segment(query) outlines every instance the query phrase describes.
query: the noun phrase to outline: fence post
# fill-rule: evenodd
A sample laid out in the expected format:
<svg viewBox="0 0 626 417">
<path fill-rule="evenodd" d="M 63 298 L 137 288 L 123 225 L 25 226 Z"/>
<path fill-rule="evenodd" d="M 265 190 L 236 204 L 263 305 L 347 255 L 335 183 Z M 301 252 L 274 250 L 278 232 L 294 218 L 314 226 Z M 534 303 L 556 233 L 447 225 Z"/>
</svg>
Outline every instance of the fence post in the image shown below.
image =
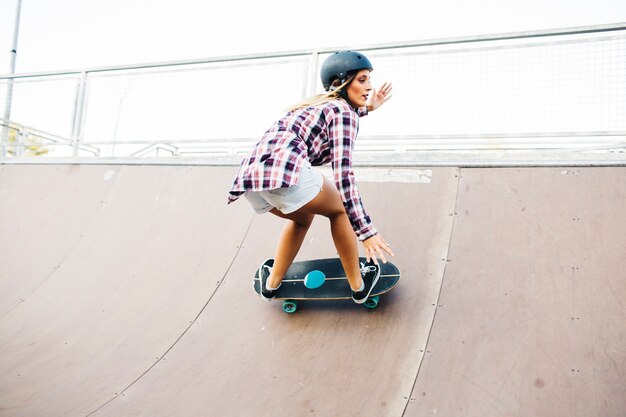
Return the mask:
<svg viewBox="0 0 626 417">
<path fill-rule="evenodd" d="M 315 90 L 317 77 L 317 71 L 319 56 L 319 51 L 314 51 L 310 56 L 306 79 L 305 89 L 303 98 L 309 97 L 315 94 Z"/>
<path fill-rule="evenodd" d="M 6 157 L 7 153 L 9 130 L 9 126 L 11 115 L 12 100 L 14 79 L 9 77 L 7 87 L 4 114 L 4 118 L 6 122 L 6 125 L 3 130 L 2 136 L 0 156 L 2 158 Z M 10 75 L 15 74 L 15 66 L 16 62 L 19 27 L 21 7 L 21 0 L 17 0 L 15 19 L 13 38 L 12 44 L 10 66 Z"/>
<path fill-rule="evenodd" d="M 84 114 L 84 110 L 86 103 L 87 73 L 86 71 L 82 71 L 80 77 L 76 94 L 74 110 L 74 114 L 72 128 L 70 139 L 73 147 L 73 157 L 77 157 L 79 153 L 80 147 L 82 140 Z"/>
</svg>

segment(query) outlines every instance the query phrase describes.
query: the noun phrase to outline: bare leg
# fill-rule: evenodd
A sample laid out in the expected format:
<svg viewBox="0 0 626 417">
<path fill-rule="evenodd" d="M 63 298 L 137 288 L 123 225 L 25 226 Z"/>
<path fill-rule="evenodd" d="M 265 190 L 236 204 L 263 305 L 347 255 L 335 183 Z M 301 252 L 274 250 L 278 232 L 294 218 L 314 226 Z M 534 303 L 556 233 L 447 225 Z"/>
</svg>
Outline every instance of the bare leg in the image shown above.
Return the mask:
<svg viewBox="0 0 626 417">
<path fill-rule="evenodd" d="M 363 283 L 360 270 L 357 240 L 346 213 L 329 218 L 331 223 L 331 231 L 334 243 L 337 250 L 352 291 L 356 291 L 360 290 Z"/>
<path fill-rule="evenodd" d="M 363 282 L 360 271 L 357 240 L 343 205 L 338 191 L 333 183 L 325 177 L 322 190 L 312 201 L 294 213 L 284 214 L 276 209 L 271 210 L 274 215 L 291 220 L 283 230 L 276 250 L 274 267 L 268 281 L 269 287 L 277 287 L 282 280 L 287 270 L 295 258 L 302 244 L 313 218 L 317 214 L 327 217 L 330 222 L 332 237 L 351 288 L 355 291 L 359 290 Z"/>
<path fill-rule="evenodd" d="M 339 192 L 331 181 L 324 177 L 324 183 L 322 192 L 313 200 L 302 208 L 302 211 L 309 212 L 322 215 L 328 218 L 330 222 L 332 237 L 351 288 L 355 291 L 359 290 L 363 283 L 360 271 L 358 252 L 358 245 L 356 237 L 342 202 Z"/>
<path fill-rule="evenodd" d="M 314 218 L 313 214 L 297 212 L 286 215 L 274 208 L 271 213 L 288 220 L 282 231 L 276 250 L 274 258 L 274 266 L 266 284 L 270 287 L 276 288 L 281 282 L 289 267 L 293 262 L 303 242 L 307 232 Z"/>
</svg>

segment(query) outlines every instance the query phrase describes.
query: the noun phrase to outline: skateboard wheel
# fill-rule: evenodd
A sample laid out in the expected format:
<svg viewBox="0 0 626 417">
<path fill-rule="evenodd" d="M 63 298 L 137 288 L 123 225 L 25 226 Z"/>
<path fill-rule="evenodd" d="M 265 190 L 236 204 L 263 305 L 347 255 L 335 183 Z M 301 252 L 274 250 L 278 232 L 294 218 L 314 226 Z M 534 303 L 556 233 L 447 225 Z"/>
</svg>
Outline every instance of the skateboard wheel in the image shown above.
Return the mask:
<svg viewBox="0 0 626 417">
<path fill-rule="evenodd" d="M 372 297 L 367 299 L 364 304 L 366 308 L 372 309 L 377 307 L 379 302 L 379 296 L 374 296 Z"/>
<path fill-rule="evenodd" d="M 284 312 L 289 314 L 294 313 L 297 309 L 297 304 L 295 301 L 289 300 L 285 300 L 287 301 L 283 301 L 283 305 L 282 307 Z"/>
</svg>

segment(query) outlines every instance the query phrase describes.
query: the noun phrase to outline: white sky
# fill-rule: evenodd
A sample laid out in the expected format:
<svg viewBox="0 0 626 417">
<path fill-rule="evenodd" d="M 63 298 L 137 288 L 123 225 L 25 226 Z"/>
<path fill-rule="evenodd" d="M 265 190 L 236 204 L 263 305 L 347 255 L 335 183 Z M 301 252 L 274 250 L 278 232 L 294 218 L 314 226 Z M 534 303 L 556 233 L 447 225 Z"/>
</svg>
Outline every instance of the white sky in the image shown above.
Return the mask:
<svg viewBox="0 0 626 417">
<path fill-rule="evenodd" d="M 179 0 L 173 1 L 137 0 L 22 0 L 16 72 L 21 73 L 61 69 L 71 69 L 254 53 L 309 49 L 319 47 L 357 47 L 383 43 L 406 41 L 626 22 L 626 0 L 443 0 L 419 1 L 401 0 L 309 1 L 293 0 L 241 1 Z M 0 0 L 0 74 L 8 74 L 16 4 L 18 0 Z"/>
</svg>

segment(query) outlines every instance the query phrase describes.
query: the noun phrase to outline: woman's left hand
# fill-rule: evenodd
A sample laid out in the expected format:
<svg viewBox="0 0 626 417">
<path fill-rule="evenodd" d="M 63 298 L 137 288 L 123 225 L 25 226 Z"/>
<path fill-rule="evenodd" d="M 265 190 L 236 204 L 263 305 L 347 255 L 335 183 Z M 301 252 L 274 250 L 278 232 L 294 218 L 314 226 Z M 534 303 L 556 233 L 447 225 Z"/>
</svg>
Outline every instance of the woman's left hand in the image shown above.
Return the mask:
<svg viewBox="0 0 626 417">
<path fill-rule="evenodd" d="M 384 252 L 391 256 L 395 256 L 389 245 L 383 238 L 379 232 L 377 234 L 361 242 L 364 245 L 366 257 L 367 262 L 373 261 L 378 266 L 378 262 L 377 258 L 380 258 L 385 264 L 387 260 Z"/>
<path fill-rule="evenodd" d="M 385 82 L 378 91 L 375 89 L 372 90 L 366 104 L 368 111 L 372 111 L 375 110 L 391 98 L 392 84 Z"/>
</svg>

